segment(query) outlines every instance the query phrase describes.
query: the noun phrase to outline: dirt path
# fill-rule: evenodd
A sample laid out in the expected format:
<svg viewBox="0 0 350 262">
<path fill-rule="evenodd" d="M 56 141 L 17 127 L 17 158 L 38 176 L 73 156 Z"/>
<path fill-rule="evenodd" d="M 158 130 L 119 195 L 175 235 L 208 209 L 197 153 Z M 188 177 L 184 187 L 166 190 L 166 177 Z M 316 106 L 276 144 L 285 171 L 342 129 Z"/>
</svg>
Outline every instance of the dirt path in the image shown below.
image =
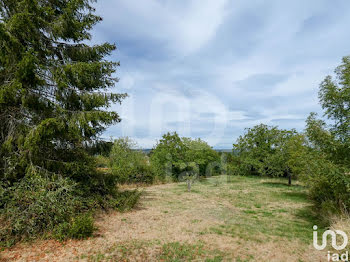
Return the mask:
<svg viewBox="0 0 350 262">
<path fill-rule="evenodd" d="M 55 241 L 38 241 L 28 244 L 20 244 L 0 254 L 4 261 L 158 261 L 186 261 L 192 259 L 197 261 L 253 261 L 327 261 L 324 252 L 316 252 L 311 246 L 311 240 L 308 235 L 312 236 L 312 221 L 296 216 L 298 210 L 304 210 L 309 204 L 302 199 L 302 189 L 298 187 L 292 189 L 282 186 L 273 186 L 272 182 L 260 180 L 249 180 L 243 179 L 229 182 L 224 178 L 211 178 L 203 183 L 195 184 L 191 193 L 186 192 L 184 184 L 174 184 L 158 185 L 145 188 L 143 197 L 135 210 L 125 213 L 112 212 L 98 216 L 96 224 L 99 230 L 93 238 L 82 241 L 76 241 L 72 240 L 62 243 Z M 294 234 L 292 228 L 296 226 L 305 227 L 305 233 Z M 292 201 L 288 201 L 281 196 L 288 193 L 296 198 Z M 175 256 L 180 260 L 172 260 Z M 283 233 L 284 225 L 287 232 Z M 278 228 L 281 223 L 282 229 Z"/>
</svg>

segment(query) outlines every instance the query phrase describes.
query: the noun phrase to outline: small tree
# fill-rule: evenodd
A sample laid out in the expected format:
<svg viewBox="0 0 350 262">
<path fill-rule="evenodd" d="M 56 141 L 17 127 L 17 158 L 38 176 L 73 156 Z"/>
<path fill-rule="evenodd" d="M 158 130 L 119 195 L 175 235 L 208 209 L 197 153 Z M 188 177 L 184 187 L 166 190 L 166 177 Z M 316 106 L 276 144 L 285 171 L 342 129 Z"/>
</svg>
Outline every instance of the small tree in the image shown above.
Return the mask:
<svg viewBox="0 0 350 262">
<path fill-rule="evenodd" d="M 115 140 L 109 156 L 109 164 L 112 173 L 116 178 L 119 183 L 153 183 L 154 177 L 151 172 L 147 157 L 143 152 L 137 149 L 137 144 L 133 141 L 127 137 L 119 138 L 120 139 Z"/>
<path fill-rule="evenodd" d="M 292 178 L 297 177 L 298 173 L 297 171 L 300 165 L 300 164 L 297 160 L 299 156 L 300 150 L 305 146 L 305 139 L 303 134 L 297 134 L 293 131 L 288 131 L 282 130 L 280 134 L 278 139 L 280 140 L 277 147 L 273 154 L 268 155 L 266 159 L 266 168 L 269 169 L 269 174 L 275 177 L 279 177 L 286 176 L 288 179 L 288 185 L 292 185 Z"/>
<path fill-rule="evenodd" d="M 186 161 L 185 156 L 188 149 L 183 142 L 176 132 L 172 133 L 167 133 L 163 135 L 163 136 L 152 151 L 150 157 L 151 164 L 154 171 L 159 178 L 165 179 L 165 176 L 168 175 L 172 177 L 176 182 L 179 178 L 179 175 L 183 172 L 186 165 Z"/>
<path fill-rule="evenodd" d="M 205 142 L 199 139 L 195 140 L 188 138 L 180 138 L 178 134 L 175 132 L 165 134 L 152 151 L 150 158 L 151 165 L 158 176 L 163 177 L 167 174 L 171 176 L 176 181 L 186 178 L 192 181 L 200 175 L 205 176 L 207 166 L 212 162 L 219 161 L 219 155 Z"/>
<path fill-rule="evenodd" d="M 276 127 L 261 124 L 249 129 L 244 136 L 240 136 L 237 142 L 234 146 L 233 151 L 236 156 L 233 157 L 233 162 L 236 166 L 231 167 L 234 174 L 247 175 L 256 175 L 276 177 L 283 176 L 288 177 L 289 184 L 291 184 L 292 175 L 293 176 L 289 161 L 292 153 L 292 149 L 291 145 L 295 142 L 294 138 L 298 133 L 294 130 L 281 130 Z"/>
<path fill-rule="evenodd" d="M 199 166 L 194 162 L 189 162 L 191 163 L 187 163 L 187 165 L 184 172 L 183 172 L 179 175 L 179 179 L 185 181 L 186 181 L 187 187 L 187 191 L 190 192 L 191 192 L 192 186 L 196 179 L 198 179 L 199 175 Z"/>
<path fill-rule="evenodd" d="M 182 138 L 182 140 L 184 144 L 188 149 L 185 156 L 186 162 L 193 162 L 197 167 L 198 165 L 198 172 L 197 172 L 199 176 L 205 176 L 206 174 L 207 168 L 209 164 L 221 162 L 220 161 L 220 157 L 219 153 L 214 150 L 204 141 L 200 139 Z M 215 172 L 219 172 L 219 168 L 216 168 Z"/>
</svg>

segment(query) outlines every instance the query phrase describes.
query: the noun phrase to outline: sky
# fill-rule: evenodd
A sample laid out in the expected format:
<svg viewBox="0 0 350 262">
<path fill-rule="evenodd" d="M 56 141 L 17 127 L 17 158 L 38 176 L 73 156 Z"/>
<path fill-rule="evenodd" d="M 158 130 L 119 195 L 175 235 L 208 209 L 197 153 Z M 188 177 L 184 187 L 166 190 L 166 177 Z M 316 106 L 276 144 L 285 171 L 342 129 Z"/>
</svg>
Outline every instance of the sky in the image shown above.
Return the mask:
<svg viewBox="0 0 350 262">
<path fill-rule="evenodd" d="M 93 28 L 93 43 L 112 42 L 117 45 L 117 50 L 108 58 L 113 61 L 120 61 L 121 65 L 115 74 L 120 80 L 113 90 L 119 93 L 127 92 L 129 96 L 119 105 L 113 105 L 112 109 L 118 112 L 122 118 L 121 122 L 108 128 L 103 134 L 104 138 L 127 136 L 133 139 L 143 148 L 152 148 L 164 133 L 176 131 L 182 136 L 203 139 L 216 149 L 230 149 L 237 138 L 244 133 L 244 129 L 262 123 L 286 129 L 295 128 L 301 132 L 305 126 L 305 120 L 311 111 L 322 115 L 322 109 L 318 102 L 318 91 L 319 85 L 326 75 L 333 74 L 335 67 L 339 65 L 343 56 L 350 55 L 350 5 L 348 0 L 295 0 L 291 1 L 269 0 L 145 0 L 100 0 L 95 5 L 97 14 L 103 17 L 103 21 Z"/>
</svg>

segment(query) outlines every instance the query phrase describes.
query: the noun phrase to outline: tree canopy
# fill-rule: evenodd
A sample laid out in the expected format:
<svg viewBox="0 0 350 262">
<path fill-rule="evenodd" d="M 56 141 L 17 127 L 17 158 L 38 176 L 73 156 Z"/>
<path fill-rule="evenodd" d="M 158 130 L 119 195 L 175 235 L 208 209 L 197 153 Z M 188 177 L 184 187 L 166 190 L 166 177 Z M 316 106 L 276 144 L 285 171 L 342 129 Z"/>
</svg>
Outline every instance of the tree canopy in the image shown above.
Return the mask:
<svg viewBox="0 0 350 262">
<path fill-rule="evenodd" d="M 210 175 L 215 171 L 220 159 L 219 154 L 214 150 L 204 141 L 200 139 L 194 139 L 183 137 L 181 138 L 176 132 L 164 134 L 163 136 L 152 151 L 150 156 L 151 164 L 153 167 L 154 172 L 159 174 L 159 176 L 166 175 L 176 180 L 181 179 L 181 176 L 191 173 L 195 173 L 195 175 L 205 176 L 210 171 Z M 206 169 L 212 167 L 209 165 L 214 163 L 216 164 L 212 171 Z"/>
<path fill-rule="evenodd" d="M 233 146 L 233 151 L 236 156 L 233 161 L 235 162 L 234 173 L 244 175 L 278 176 L 289 176 L 289 183 L 291 183 L 292 169 L 290 160 L 294 148 L 292 145 L 302 140 L 296 138 L 297 134 L 296 130 L 281 130 L 274 126 L 268 126 L 263 123 L 252 128 L 247 129 L 245 135 L 239 137 L 237 141 Z"/>
</svg>

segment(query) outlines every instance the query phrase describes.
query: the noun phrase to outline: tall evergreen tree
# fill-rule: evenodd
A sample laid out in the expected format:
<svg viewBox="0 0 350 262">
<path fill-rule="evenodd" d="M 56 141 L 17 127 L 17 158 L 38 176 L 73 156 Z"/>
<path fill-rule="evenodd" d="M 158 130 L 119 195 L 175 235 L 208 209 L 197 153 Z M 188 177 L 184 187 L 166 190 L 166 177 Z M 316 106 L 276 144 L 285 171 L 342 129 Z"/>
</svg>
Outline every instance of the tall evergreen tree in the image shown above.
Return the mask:
<svg viewBox="0 0 350 262">
<path fill-rule="evenodd" d="M 118 113 L 107 110 L 112 103 L 121 102 L 126 95 L 108 92 L 118 80 L 112 77 L 119 63 L 109 61 L 105 58 L 116 48 L 114 44 L 107 43 L 92 46 L 85 43 L 91 38 L 90 31 L 95 24 L 102 20 L 100 16 L 95 15 L 91 0 L 0 0 L 0 158 L 0 179 L 12 183 L 17 181 L 27 174 L 39 172 L 61 174 L 83 184 L 93 176 L 95 169 L 90 158 L 85 149 L 90 144 L 95 141 L 106 127 L 120 121 Z"/>
</svg>

